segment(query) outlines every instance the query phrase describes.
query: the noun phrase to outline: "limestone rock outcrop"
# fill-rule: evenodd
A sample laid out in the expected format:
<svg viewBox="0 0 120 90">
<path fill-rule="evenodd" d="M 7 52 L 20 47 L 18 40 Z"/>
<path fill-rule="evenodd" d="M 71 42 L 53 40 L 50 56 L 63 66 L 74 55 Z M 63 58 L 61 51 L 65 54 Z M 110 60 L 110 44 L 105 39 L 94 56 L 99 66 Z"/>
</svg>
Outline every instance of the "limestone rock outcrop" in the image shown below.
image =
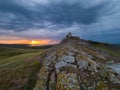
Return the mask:
<svg viewBox="0 0 120 90">
<path fill-rule="evenodd" d="M 95 47 L 89 45 L 89 44 L 87 41 L 83 40 L 78 37 L 70 36 L 70 35 L 66 37 L 68 38 L 63 39 L 60 44 L 53 47 L 47 50 L 41 56 L 41 57 L 43 60 L 43 65 L 41 69 L 38 74 L 38 77 L 36 85 L 33 90 L 120 90 L 120 69 L 119 71 L 120 64 L 116 63 L 118 64 L 115 63 L 112 57 L 109 53 L 105 53 L 104 51 L 96 49 Z M 111 61 L 113 62 L 112 64 L 107 63 Z"/>
</svg>

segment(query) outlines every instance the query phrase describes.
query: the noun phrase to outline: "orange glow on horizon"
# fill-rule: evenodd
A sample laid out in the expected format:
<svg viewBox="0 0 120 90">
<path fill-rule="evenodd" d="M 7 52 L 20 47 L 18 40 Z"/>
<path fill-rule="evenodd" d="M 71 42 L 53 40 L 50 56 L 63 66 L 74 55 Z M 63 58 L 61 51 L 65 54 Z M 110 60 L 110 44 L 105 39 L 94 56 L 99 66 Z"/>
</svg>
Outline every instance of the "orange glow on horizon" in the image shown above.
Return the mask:
<svg viewBox="0 0 120 90">
<path fill-rule="evenodd" d="M 27 44 L 31 41 L 28 40 L 0 40 L 0 44 Z"/>
<path fill-rule="evenodd" d="M 0 44 L 27 44 L 35 46 L 36 45 L 49 45 L 47 44 L 51 45 L 49 44 L 56 44 L 60 42 L 56 40 L 46 39 L 38 39 L 34 40 L 33 38 L 33 40 L 25 39 L 19 37 L 9 36 L 0 36 Z"/>
<path fill-rule="evenodd" d="M 50 44 L 51 40 L 32 40 L 29 44 L 33 46 L 42 45 L 51 44 L 51 42 Z"/>
<path fill-rule="evenodd" d="M 0 40 L 0 44 L 29 44 L 33 46 L 42 45 L 55 44 L 60 43 L 58 41 L 46 40 Z"/>
</svg>

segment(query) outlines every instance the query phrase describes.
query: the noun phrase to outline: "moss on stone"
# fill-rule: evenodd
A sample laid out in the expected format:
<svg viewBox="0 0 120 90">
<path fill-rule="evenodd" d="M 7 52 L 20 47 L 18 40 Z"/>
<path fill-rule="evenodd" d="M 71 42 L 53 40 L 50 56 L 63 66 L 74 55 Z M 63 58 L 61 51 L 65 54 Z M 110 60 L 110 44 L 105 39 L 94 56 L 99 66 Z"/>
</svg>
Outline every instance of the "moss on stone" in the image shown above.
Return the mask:
<svg viewBox="0 0 120 90">
<path fill-rule="evenodd" d="M 105 68 L 104 67 L 100 67 L 100 75 L 104 80 L 108 79 L 109 75 L 109 72 L 105 70 Z"/>
<path fill-rule="evenodd" d="M 108 90 L 108 88 L 106 84 L 104 82 L 100 81 L 99 81 L 96 86 L 96 90 Z"/>
</svg>

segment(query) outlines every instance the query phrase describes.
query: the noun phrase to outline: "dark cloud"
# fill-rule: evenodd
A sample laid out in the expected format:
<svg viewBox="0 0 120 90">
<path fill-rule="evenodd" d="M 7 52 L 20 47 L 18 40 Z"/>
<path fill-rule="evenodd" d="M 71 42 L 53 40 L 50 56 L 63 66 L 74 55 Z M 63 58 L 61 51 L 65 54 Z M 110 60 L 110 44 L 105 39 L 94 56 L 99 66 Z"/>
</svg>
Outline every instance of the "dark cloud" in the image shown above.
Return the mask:
<svg viewBox="0 0 120 90">
<path fill-rule="evenodd" d="M 5 35 L 15 35 L 28 38 L 48 38 L 55 39 L 53 38 L 59 39 L 65 35 L 66 33 L 71 32 L 75 34 L 76 35 L 81 36 L 85 38 L 88 38 L 85 36 L 91 37 L 92 33 L 96 35 L 100 33 L 105 31 L 109 32 L 113 32 L 114 29 L 119 27 L 118 23 L 120 23 L 120 20 L 118 20 L 120 17 L 120 6 L 119 8 L 120 1 L 116 0 L 110 0 L 112 1 L 106 0 L 107 1 L 101 0 L 95 0 L 97 1 L 91 0 L 92 1 L 86 0 L 82 1 L 76 0 L 65 0 L 67 1 L 59 0 L 50 0 L 52 1 L 44 0 L 45 1 L 39 0 L 23 0 L 19 1 L 15 0 L 0 0 L 0 34 L 4 34 L 2 33 L 3 29 Z M 106 36 L 104 35 L 113 36 L 117 34 L 109 34 L 105 33 L 107 34 L 102 34 L 98 36 L 101 37 Z M 111 42 L 112 40 L 113 39 L 109 38 L 105 41 Z M 96 40 L 100 41 L 104 41 L 103 38 L 99 39 Z M 12 31 L 15 33 L 8 33 L 8 31 Z M 120 29 L 116 29 L 117 32 Z M 87 39 L 91 39 L 93 38 L 89 38 Z"/>
<path fill-rule="evenodd" d="M 18 17 L 15 17 L 7 23 L 9 24 L 7 25 L 1 26 L 6 29 L 11 29 L 15 30 L 17 29 L 19 30 L 31 28 L 37 26 L 33 23 L 40 23 L 43 25 L 39 25 L 38 28 L 45 27 L 42 23 L 44 22 L 44 21 L 53 23 L 54 24 L 59 24 L 68 25 L 68 26 L 74 23 L 75 22 L 83 24 L 90 24 L 95 22 L 99 14 L 98 15 L 99 11 L 100 10 L 106 5 L 103 3 L 101 4 L 93 7 L 87 8 L 83 8 L 79 3 L 75 3 L 71 5 L 72 4 L 62 2 L 60 3 L 53 3 L 46 6 L 47 5 L 37 5 L 35 6 L 39 9 L 37 10 L 39 11 L 29 10 L 22 6 L 24 5 L 20 5 L 12 1 L 10 1 L 4 0 L 0 1 L 0 11 L 5 14 L 7 13 L 11 13 Z M 21 28 L 22 27 L 24 28 Z"/>
<path fill-rule="evenodd" d="M 11 13 L 23 15 L 27 17 L 29 16 L 29 10 L 28 10 L 24 7 L 21 5 L 14 2 L 14 0 L 8 0 L 10 1 L 6 0 L 0 0 L 0 12 L 5 13 L 7 12 L 8 14 L 8 12 Z"/>
</svg>

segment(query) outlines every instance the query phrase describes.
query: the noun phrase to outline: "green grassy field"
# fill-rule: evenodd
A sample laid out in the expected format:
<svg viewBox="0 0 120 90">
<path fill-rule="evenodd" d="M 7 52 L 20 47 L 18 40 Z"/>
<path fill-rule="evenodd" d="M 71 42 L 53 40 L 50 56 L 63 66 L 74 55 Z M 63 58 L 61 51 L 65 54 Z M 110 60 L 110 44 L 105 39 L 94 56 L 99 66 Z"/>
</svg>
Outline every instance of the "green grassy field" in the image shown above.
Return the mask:
<svg viewBox="0 0 120 90">
<path fill-rule="evenodd" d="M 40 55 L 40 53 L 44 51 L 44 49 L 26 49 L 16 48 L 4 47 L 0 47 L 0 90 L 31 90 L 35 83 L 36 79 L 37 72 L 39 71 L 42 64 L 42 61 L 38 60 L 35 60 L 34 57 L 36 57 Z M 31 59 L 32 58 L 34 59 Z"/>
</svg>

